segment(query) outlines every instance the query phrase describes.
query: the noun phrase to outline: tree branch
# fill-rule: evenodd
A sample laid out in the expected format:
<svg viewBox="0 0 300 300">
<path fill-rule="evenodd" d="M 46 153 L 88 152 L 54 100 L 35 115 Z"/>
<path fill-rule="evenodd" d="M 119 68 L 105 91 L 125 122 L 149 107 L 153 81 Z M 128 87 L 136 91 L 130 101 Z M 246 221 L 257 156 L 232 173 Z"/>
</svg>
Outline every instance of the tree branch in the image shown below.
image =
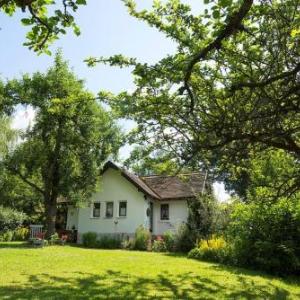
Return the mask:
<svg viewBox="0 0 300 300">
<path fill-rule="evenodd" d="M 236 32 L 243 28 L 242 23 L 243 20 L 249 11 L 253 3 L 253 0 L 244 0 L 239 10 L 232 15 L 229 19 L 228 23 L 225 27 L 220 33 L 215 40 L 208 45 L 192 58 L 187 67 L 187 68 L 184 80 L 184 86 L 181 90 L 181 94 L 185 90 L 187 91 L 191 100 L 191 105 L 193 110 L 194 102 L 195 100 L 191 89 L 189 85 L 189 81 L 194 67 L 198 62 L 206 58 L 209 52 L 213 50 L 219 50 L 222 45 L 222 41 L 226 39 Z"/>
<path fill-rule="evenodd" d="M 50 34 L 52 33 L 52 29 L 48 24 L 48 23 L 44 21 L 36 15 L 36 14 L 33 9 L 31 5 L 28 5 L 28 8 L 32 16 L 36 21 L 42 25 L 47 29 L 47 33 L 46 35 L 38 47 L 40 48 L 38 49 L 42 49 L 49 38 Z"/>
<path fill-rule="evenodd" d="M 284 79 L 291 76 L 296 75 L 299 71 L 300 73 L 300 63 L 298 63 L 296 67 L 293 70 L 284 72 L 276 76 L 268 78 L 269 79 L 259 82 L 243 82 L 232 85 L 231 90 L 234 91 L 241 89 L 245 87 L 254 88 L 259 87 L 263 87 L 272 83 L 279 80 Z"/>
<path fill-rule="evenodd" d="M 24 182 L 33 188 L 44 196 L 45 193 L 44 190 L 43 190 L 35 184 L 26 178 L 18 169 L 14 168 L 8 167 L 8 171 L 9 170 L 16 175 L 18 175 L 23 181 Z"/>
</svg>

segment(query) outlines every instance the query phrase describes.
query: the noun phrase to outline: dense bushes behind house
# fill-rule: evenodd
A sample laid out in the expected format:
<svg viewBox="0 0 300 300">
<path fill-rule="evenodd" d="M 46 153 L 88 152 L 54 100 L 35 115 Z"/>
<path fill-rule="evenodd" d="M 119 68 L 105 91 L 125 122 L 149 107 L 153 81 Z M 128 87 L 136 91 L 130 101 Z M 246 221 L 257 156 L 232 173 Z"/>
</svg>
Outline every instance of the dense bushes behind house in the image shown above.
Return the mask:
<svg viewBox="0 0 300 300">
<path fill-rule="evenodd" d="M 14 239 L 15 240 L 25 240 L 25 237 L 26 239 L 29 230 L 22 227 L 21 226 L 26 219 L 26 215 L 11 208 L 0 206 L 0 241 L 10 241 Z"/>
</svg>

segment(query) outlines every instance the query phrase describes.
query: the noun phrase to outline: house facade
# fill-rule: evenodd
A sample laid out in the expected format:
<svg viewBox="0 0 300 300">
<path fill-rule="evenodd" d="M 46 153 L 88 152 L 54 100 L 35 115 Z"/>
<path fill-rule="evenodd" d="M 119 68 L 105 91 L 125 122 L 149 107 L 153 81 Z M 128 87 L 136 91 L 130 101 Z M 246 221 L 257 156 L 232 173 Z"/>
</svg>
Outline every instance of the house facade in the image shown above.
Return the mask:
<svg viewBox="0 0 300 300">
<path fill-rule="evenodd" d="M 102 174 L 102 178 L 98 190 L 92 197 L 90 203 L 85 207 L 80 207 L 68 206 L 66 230 L 76 229 L 78 233 L 78 241 L 81 241 L 82 234 L 89 232 L 95 232 L 101 235 L 109 235 L 132 236 L 138 226 L 142 225 L 150 231 L 154 235 L 160 235 L 169 230 L 174 231 L 183 223 L 187 221 L 188 215 L 188 208 L 187 201 L 191 200 L 196 197 L 203 188 L 204 177 L 199 174 L 189 174 L 186 181 L 175 176 L 155 176 L 139 177 L 109 161 L 104 167 Z"/>
</svg>

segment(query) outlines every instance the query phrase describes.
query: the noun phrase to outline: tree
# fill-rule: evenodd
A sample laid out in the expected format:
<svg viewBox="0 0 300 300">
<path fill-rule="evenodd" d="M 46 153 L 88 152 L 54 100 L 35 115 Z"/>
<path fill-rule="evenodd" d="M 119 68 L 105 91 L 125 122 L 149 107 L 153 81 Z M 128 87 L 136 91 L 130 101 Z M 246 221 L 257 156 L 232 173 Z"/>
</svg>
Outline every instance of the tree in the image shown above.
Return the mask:
<svg viewBox="0 0 300 300">
<path fill-rule="evenodd" d="M 248 159 L 244 159 L 239 166 L 231 166 L 225 170 L 220 170 L 224 174 L 224 181 L 228 189 L 234 191 L 244 200 L 251 201 L 256 201 L 256 199 L 267 198 L 276 201 L 276 199 L 285 196 L 291 198 L 295 198 L 299 197 L 299 171 L 300 166 L 299 163 L 295 163 L 294 157 L 282 150 L 269 150 L 258 153 L 250 153 Z"/>
<path fill-rule="evenodd" d="M 134 1 L 126 0 L 126 4 L 130 14 L 156 28 L 177 43 L 177 53 L 169 55 L 153 65 L 140 62 L 135 59 L 117 55 L 107 58 L 91 58 L 86 61 L 91 66 L 98 62 L 121 67 L 132 66 L 136 87 L 133 93 L 123 92 L 117 95 L 103 91 L 99 94 L 102 99 L 111 105 L 120 116 L 133 119 L 138 123 L 134 142 L 154 148 L 173 152 L 173 156 L 190 165 L 203 160 L 217 171 L 219 166 L 239 165 L 246 159 L 251 151 L 255 153 L 268 149 L 281 149 L 294 157 L 294 163 L 298 165 L 300 154 L 300 117 L 299 76 L 300 68 L 299 51 L 300 33 L 299 2 L 295 0 L 259 1 L 246 0 L 240 1 L 203 1 L 209 5 L 200 15 L 193 15 L 189 6 L 178 1 L 154 2 L 152 10 L 137 11 Z"/>
<path fill-rule="evenodd" d="M 11 119 L 7 116 L 3 115 L 5 116 L 0 116 L 0 129 L 1 127 L 0 136 L 0 163 L 2 161 L 12 148 L 18 137 L 18 131 L 11 128 Z"/>
<path fill-rule="evenodd" d="M 100 169 L 103 163 L 109 156 L 116 155 L 121 141 L 121 135 L 110 114 L 99 105 L 92 94 L 85 90 L 82 81 L 77 79 L 75 75 L 69 70 L 67 63 L 63 61 L 60 52 L 55 57 L 55 65 L 44 74 L 36 73 L 31 76 L 24 75 L 22 79 L 9 81 L 6 85 L 4 97 L 10 99 L 12 103 L 30 105 L 37 111 L 33 126 L 27 130 L 22 141 L 6 161 L 6 168 L 34 190 L 43 198 L 48 236 L 54 233 L 58 198 L 64 198 L 71 202 L 86 201 L 94 190 L 100 174 Z"/>
<path fill-rule="evenodd" d="M 189 213 L 187 223 L 189 230 L 196 235 L 197 238 L 205 239 L 209 239 L 212 234 L 215 233 L 215 224 L 217 213 L 217 201 L 211 193 L 205 193 L 188 202 Z"/>
<path fill-rule="evenodd" d="M 0 0 L 0 11 L 10 16 L 14 15 L 19 9 L 27 16 L 21 19 L 21 23 L 26 26 L 31 26 L 31 30 L 26 34 L 27 42 L 23 44 L 36 52 L 40 53 L 44 52 L 50 54 L 48 46 L 62 34 L 66 34 L 66 29 L 71 27 L 76 35 L 80 35 L 80 29 L 76 24 L 72 13 L 76 12 L 80 5 L 86 5 L 86 0 L 63 0 L 59 1 L 61 5 L 56 4 L 55 1 L 43 0 L 35 1 L 37 0 Z M 51 15 L 49 10 L 53 12 Z"/>
<path fill-rule="evenodd" d="M 170 154 L 163 151 L 149 151 L 149 149 L 145 149 L 141 147 L 136 147 L 131 151 L 130 156 L 124 163 L 124 165 L 130 168 L 137 174 L 140 176 L 155 175 L 168 175 L 177 173 L 179 169 L 179 165 L 176 161 Z"/>
</svg>

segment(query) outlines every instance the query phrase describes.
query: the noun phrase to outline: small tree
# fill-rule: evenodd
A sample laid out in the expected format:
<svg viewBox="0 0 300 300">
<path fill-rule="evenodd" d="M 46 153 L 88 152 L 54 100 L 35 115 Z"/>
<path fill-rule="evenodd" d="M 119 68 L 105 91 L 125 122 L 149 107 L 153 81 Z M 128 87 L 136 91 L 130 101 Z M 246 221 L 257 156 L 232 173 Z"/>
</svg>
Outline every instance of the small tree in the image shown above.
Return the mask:
<svg viewBox="0 0 300 300">
<path fill-rule="evenodd" d="M 215 223 L 217 206 L 217 202 L 213 195 L 209 193 L 205 193 L 198 196 L 194 199 L 188 201 L 189 213 L 187 223 L 188 227 L 195 237 L 196 238 L 208 239 L 210 235 L 214 232 L 214 227 Z"/>
</svg>

